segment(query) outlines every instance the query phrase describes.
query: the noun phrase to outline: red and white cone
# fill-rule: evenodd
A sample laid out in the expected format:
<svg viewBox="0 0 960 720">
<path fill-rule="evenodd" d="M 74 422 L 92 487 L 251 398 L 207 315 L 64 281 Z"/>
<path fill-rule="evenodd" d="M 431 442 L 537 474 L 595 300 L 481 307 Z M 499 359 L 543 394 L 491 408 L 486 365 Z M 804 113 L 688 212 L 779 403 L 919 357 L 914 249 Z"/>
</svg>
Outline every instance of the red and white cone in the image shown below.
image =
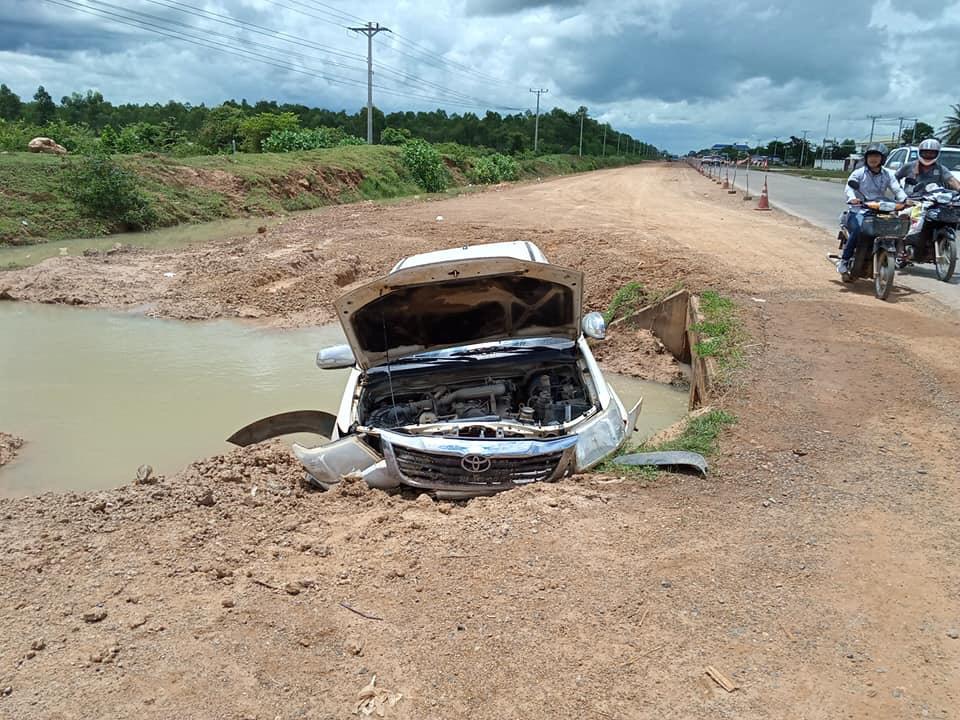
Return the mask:
<svg viewBox="0 0 960 720">
<path fill-rule="evenodd" d="M 765 177 L 764 184 L 762 190 L 756 210 L 765 211 L 771 210 L 769 203 L 768 194 L 767 182 Z"/>
</svg>

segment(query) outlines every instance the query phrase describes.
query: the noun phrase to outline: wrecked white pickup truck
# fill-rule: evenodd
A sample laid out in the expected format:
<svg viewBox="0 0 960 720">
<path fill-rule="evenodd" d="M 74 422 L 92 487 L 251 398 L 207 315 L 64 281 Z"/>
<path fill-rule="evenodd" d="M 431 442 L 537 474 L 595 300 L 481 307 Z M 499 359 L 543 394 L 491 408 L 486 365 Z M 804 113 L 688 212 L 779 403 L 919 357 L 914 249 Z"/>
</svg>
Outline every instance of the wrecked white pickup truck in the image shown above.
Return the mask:
<svg viewBox="0 0 960 720">
<path fill-rule="evenodd" d="M 551 481 L 596 465 L 622 446 L 633 430 L 641 404 L 628 411 L 604 379 L 585 338 L 602 339 L 606 329 L 600 313 L 581 314 L 583 273 L 549 264 L 540 249 L 528 242 L 510 242 L 453 249 L 413 256 L 400 261 L 387 276 L 349 292 L 334 303 L 349 344 L 320 350 L 316 361 L 320 368 L 352 368 L 337 415 L 316 411 L 285 413 L 250 424 L 229 439 L 238 446 L 293 432 L 317 432 L 332 441 L 313 449 L 294 444 L 292 450 L 307 470 L 309 481 L 326 489 L 348 474 L 359 474 L 370 486 L 383 489 L 409 486 L 452 499 L 491 494 L 530 482 Z"/>
</svg>

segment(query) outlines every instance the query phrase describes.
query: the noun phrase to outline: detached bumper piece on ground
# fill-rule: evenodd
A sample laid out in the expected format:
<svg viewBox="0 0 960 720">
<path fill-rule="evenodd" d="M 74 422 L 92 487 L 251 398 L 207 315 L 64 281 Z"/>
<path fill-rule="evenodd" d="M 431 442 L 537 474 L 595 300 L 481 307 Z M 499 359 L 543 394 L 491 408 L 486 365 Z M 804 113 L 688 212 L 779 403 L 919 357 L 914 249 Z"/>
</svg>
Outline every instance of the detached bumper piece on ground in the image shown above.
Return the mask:
<svg viewBox="0 0 960 720">
<path fill-rule="evenodd" d="M 636 453 L 619 456 L 612 461 L 615 465 L 630 466 L 642 466 L 688 468 L 693 468 L 706 477 L 708 465 L 703 456 L 697 453 L 685 451 L 666 451 L 662 452 Z"/>
<path fill-rule="evenodd" d="M 318 411 L 299 411 L 258 421 L 237 432 L 230 440 L 241 446 L 298 430 L 318 430 L 332 442 L 313 449 L 294 444 L 293 449 L 314 484 L 328 489 L 346 475 L 358 475 L 372 487 L 387 489 L 405 485 L 452 499 L 486 495 L 534 482 L 551 481 L 595 466 L 625 444 L 635 426 L 641 403 L 628 411 L 604 379 L 586 339 L 603 339 L 606 329 L 599 313 L 582 314 L 583 275 L 577 271 L 548 264 L 540 249 L 528 242 L 509 242 L 441 251 L 402 259 L 386 277 L 353 290 L 334 304 L 350 345 L 322 349 L 316 360 L 321 369 L 351 368 L 337 417 Z"/>
</svg>

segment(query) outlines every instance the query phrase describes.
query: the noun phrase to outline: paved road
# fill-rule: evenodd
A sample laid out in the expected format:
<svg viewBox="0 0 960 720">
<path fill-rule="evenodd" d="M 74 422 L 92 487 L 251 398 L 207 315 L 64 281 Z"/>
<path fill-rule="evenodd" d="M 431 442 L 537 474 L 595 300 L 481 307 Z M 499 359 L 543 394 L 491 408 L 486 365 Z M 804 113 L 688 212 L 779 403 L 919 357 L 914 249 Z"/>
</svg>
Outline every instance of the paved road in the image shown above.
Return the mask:
<svg viewBox="0 0 960 720">
<path fill-rule="evenodd" d="M 838 225 L 839 214 L 845 209 L 842 183 L 819 180 L 811 180 L 787 174 L 773 172 L 768 174 L 768 188 L 771 205 L 820 227 L 829 232 L 829 251 L 836 250 L 833 241 Z M 955 310 L 960 311 L 960 270 L 948 284 L 936 280 L 933 265 L 923 265 L 898 273 L 896 282 L 919 292 L 927 293 Z M 751 171 L 749 175 L 749 191 L 758 198 L 763 182 L 763 173 Z M 738 170 L 736 180 L 737 187 L 743 189 L 747 180 L 742 171 Z"/>
</svg>

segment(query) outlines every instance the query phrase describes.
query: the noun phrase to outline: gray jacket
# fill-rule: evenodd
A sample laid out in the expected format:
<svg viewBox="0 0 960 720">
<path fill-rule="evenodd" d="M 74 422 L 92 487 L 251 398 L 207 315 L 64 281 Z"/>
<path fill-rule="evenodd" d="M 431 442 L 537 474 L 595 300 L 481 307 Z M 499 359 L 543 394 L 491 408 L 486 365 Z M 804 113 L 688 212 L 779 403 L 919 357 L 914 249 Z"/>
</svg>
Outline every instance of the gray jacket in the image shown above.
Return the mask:
<svg viewBox="0 0 960 720">
<path fill-rule="evenodd" d="M 872 202 L 888 199 L 888 192 L 893 194 L 897 202 L 906 202 L 907 196 L 895 174 L 889 169 L 881 167 L 880 172 L 876 174 L 872 173 L 865 165 L 854 170 L 847 180 L 856 180 L 859 184 L 859 189 L 855 191 L 849 185 L 845 185 L 845 193 L 848 202 L 856 198 L 861 201 Z"/>
</svg>

